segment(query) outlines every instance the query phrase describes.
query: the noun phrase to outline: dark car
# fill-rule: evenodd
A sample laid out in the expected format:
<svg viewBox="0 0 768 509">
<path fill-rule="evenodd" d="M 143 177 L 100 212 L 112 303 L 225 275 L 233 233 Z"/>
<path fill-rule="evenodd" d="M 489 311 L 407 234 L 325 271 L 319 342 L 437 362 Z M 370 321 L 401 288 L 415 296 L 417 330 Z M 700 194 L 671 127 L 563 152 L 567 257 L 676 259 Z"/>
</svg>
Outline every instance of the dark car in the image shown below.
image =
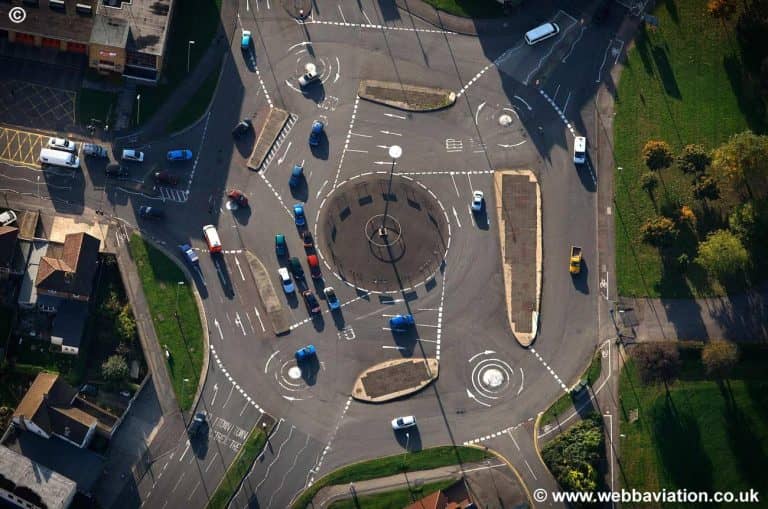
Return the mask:
<svg viewBox="0 0 768 509">
<path fill-rule="evenodd" d="M 92 384 L 85 384 L 80 387 L 79 392 L 86 395 L 95 396 L 98 394 L 98 388 L 96 385 Z"/>
<path fill-rule="evenodd" d="M 178 246 L 184 257 L 191 265 L 195 265 L 199 262 L 199 258 L 197 254 L 189 244 L 183 244 Z"/>
<path fill-rule="evenodd" d="M 321 137 L 324 131 L 324 123 L 319 120 L 315 120 L 312 124 L 311 131 L 309 137 L 309 145 L 313 147 L 319 146 Z"/>
<path fill-rule="evenodd" d="M 158 219 L 164 217 L 164 211 L 156 207 L 148 206 L 141 206 L 139 210 L 139 216 L 143 218 L 154 219 Z"/>
<path fill-rule="evenodd" d="M 195 436 L 201 433 L 205 429 L 206 425 L 206 416 L 205 412 L 197 412 L 194 417 L 190 425 L 189 429 L 189 433 L 191 436 Z"/>
<path fill-rule="evenodd" d="M 303 168 L 300 164 L 295 164 L 292 170 L 291 175 L 289 179 L 289 188 L 293 189 L 297 188 L 300 184 L 302 180 L 303 176 Z"/>
<path fill-rule="evenodd" d="M 312 235 L 310 231 L 309 230 L 305 230 L 302 234 L 303 245 L 306 250 L 310 250 L 314 247 L 314 243 Z"/>
<path fill-rule="evenodd" d="M 289 261 L 288 267 L 292 274 L 295 279 L 299 280 L 304 279 L 304 272 L 299 261 L 297 257 L 292 257 Z"/>
<path fill-rule="evenodd" d="M 398 315 L 391 317 L 389 321 L 390 327 L 393 332 L 408 332 L 409 329 L 414 326 L 415 322 L 414 317 L 409 314 L 407 315 Z"/>
<path fill-rule="evenodd" d="M 305 290 L 302 294 L 307 308 L 311 314 L 319 314 L 321 310 L 319 303 L 317 299 L 313 293 L 309 290 Z"/>
<path fill-rule="evenodd" d="M 315 345 L 310 344 L 300 349 L 295 352 L 295 358 L 297 362 L 301 362 L 309 360 L 316 356 L 317 353 Z"/>
<path fill-rule="evenodd" d="M 288 250 L 284 234 L 275 234 L 275 244 L 276 256 L 281 257 L 287 255 Z"/>
<path fill-rule="evenodd" d="M 154 173 L 154 179 L 155 183 L 156 183 L 174 186 L 177 185 L 179 180 L 177 176 L 173 175 L 166 171 L 158 171 Z"/>
<path fill-rule="evenodd" d="M 105 169 L 105 175 L 116 178 L 127 178 L 129 175 L 129 171 L 125 168 L 117 164 L 108 164 Z"/>
<path fill-rule="evenodd" d="M 243 119 L 232 129 L 232 134 L 235 138 L 239 138 L 245 135 L 250 131 L 252 127 L 252 123 L 250 119 Z"/>
</svg>

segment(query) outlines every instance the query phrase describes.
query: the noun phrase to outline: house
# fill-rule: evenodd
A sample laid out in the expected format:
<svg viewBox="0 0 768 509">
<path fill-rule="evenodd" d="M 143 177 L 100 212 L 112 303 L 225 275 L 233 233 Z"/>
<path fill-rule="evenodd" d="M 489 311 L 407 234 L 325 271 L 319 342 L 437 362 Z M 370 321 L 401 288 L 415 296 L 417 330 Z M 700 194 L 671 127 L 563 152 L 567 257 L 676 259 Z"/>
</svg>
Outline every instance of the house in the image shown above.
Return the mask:
<svg viewBox="0 0 768 509">
<path fill-rule="evenodd" d="M 11 507 L 18 507 L 26 509 L 66 509 L 71 505 L 76 493 L 76 485 L 74 481 L 4 446 L 0 446 L 0 500 L 10 503 Z M 6 504 L 0 503 L 3 508 Z"/>
<path fill-rule="evenodd" d="M 39 373 L 14 413 L 12 421 L 17 428 L 30 432 L 47 439 L 55 436 L 80 448 L 86 447 L 95 433 L 108 438 L 112 436 L 120 422 L 119 418 L 107 411 L 79 397 L 75 389 L 59 378 L 57 373 Z"/>
<path fill-rule="evenodd" d="M 35 283 L 38 294 L 46 295 L 85 302 L 89 301 L 94 276 L 96 272 L 100 240 L 86 233 L 67 234 L 63 245 L 49 244 L 47 253 L 40 260 Z"/>
<path fill-rule="evenodd" d="M 463 478 L 459 479 L 451 485 L 444 489 L 435 492 L 405 507 L 405 509 L 472 509 L 478 507 L 472 502 Z"/>
</svg>

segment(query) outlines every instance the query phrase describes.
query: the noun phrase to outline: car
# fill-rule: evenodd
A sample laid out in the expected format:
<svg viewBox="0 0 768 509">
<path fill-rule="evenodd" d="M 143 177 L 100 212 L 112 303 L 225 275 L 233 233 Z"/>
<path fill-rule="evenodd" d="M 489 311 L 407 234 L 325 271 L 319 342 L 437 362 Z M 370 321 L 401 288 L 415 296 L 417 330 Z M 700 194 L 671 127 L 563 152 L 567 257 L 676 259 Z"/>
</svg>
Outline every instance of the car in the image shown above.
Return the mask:
<svg viewBox="0 0 768 509">
<path fill-rule="evenodd" d="M 301 227 L 306 225 L 306 219 L 303 204 L 295 204 L 293 208 L 296 227 L 297 226 Z"/>
<path fill-rule="evenodd" d="M 471 207 L 471 211 L 478 213 L 482 212 L 484 208 L 484 196 L 483 192 L 479 190 L 473 191 Z"/>
<path fill-rule="evenodd" d="M 329 307 L 332 311 L 340 308 L 341 306 L 340 302 L 337 296 L 333 287 L 326 287 L 323 291 L 324 294 Z"/>
<path fill-rule="evenodd" d="M 105 175 L 116 178 L 126 178 L 130 175 L 128 169 L 123 167 L 118 164 L 108 164 L 105 169 Z"/>
<path fill-rule="evenodd" d="M 414 317 L 410 314 L 406 315 L 402 315 L 398 314 L 390 318 L 389 322 L 390 328 L 393 332 L 407 332 L 415 323 Z"/>
<path fill-rule="evenodd" d="M 305 249 L 305 250 L 309 250 L 313 249 L 314 245 L 314 243 L 312 235 L 310 231 L 309 230 L 305 230 L 302 235 L 303 245 Z"/>
<path fill-rule="evenodd" d="M 164 184 L 173 186 L 177 185 L 179 180 L 177 176 L 173 175 L 166 171 L 156 171 L 154 174 L 154 179 L 155 183 Z"/>
<path fill-rule="evenodd" d="M 285 293 L 290 294 L 295 291 L 295 287 L 292 281 L 289 273 L 287 268 L 282 267 L 278 269 L 278 273 Z"/>
<path fill-rule="evenodd" d="M 285 256 L 288 252 L 285 236 L 282 234 L 275 234 L 275 247 L 276 255 L 279 257 Z"/>
<path fill-rule="evenodd" d="M 289 179 L 289 188 L 293 189 L 297 188 L 300 184 L 303 177 L 303 166 L 299 165 L 300 164 L 295 164 L 292 170 L 291 175 Z"/>
<path fill-rule="evenodd" d="M 89 396 L 94 396 L 98 394 L 98 388 L 96 385 L 92 384 L 85 384 L 80 387 L 79 392 L 82 394 L 91 395 Z"/>
<path fill-rule="evenodd" d="M 63 138 L 51 137 L 47 143 L 47 147 L 53 149 L 75 153 L 77 152 L 77 144 L 74 142 Z"/>
<path fill-rule="evenodd" d="M 190 435 L 195 436 L 199 434 L 206 426 L 206 413 L 201 411 L 196 413 L 190 425 L 189 430 Z"/>
<path fill-rule="evenodd" d="M 243 119 L 233 128 L 232 133 L 235 138 L 239 138 L 245 135 L 249 132 L 252 127 L 252 123 L 250 119 Z"/>
<path fill-rule="evenodd" d="M 248 207 L 248 200 L 246 196 L 239 190 L 234 189 L 228 191 L 227 196 L 228 198 L 242 207 Z"/>
<path fill-rule="evenodd" d="M 108 152 L 106 148 L 97 144 L 89 143 L 84 143 L 83 146 L 83 154 L 86 156 L 90 156 L 102 158 L 108 158 Z"/>
<path fill-rule="evenodd" d="M 164 215 L 164 211 L 156 207 L 148 206 L 141 206 L 139 210 L 139 216 L 143 218 L 156 219 L 162 218 Z"/>
<path fill-rule="evenodd" d="M 317 255 L 313 254 L 307 255 L 307 261 L 310 271 L 311 277 L 314 279 L 318 279 L 322 278 L 322 274 Z"/>
<path fill-rule="evenodd" d="M 304 272 L 301 266 L 299 260 L 295 257 L 290 258 L 288 267 L 290 271 L 293 275 L 295 279 L 300 280 L 304 280 Z"/>
<path fill-rule="evenodd" d="M 295 352 L 295 358 L 297 362 L 301 362 L 310 360 L 317 355 L 317 351 L 315 346 L 311 344 L 301 348 Z"/>
<path fill-rule="evenodd" d="M 573 156 L 573 160 L 575 165 L 580 165 L 585 163 L 587 154 L 586 149 L 586 138 L 582 136 L 577 136 L 574 141 Z"/>
<path fill-rule="evenodd" d="M 194 265 L 199 262 L 199 258 L 196 252 L 192 248 L 189 244 L 183 244 L 178 246 L 184 257 L 190 265 Z"/>
<path fill-rule="evenodd" d="M 188 149 L 176 149 L 167 152 L 167 160 L 172 162 L 179 161 L 187 161 L 192 159 L 193 155 L 192 151 Z"/>
<path fill-rule="evenodd" d="M 247 51 L 250 49 L 252 42 L 252 35 L 251 31 L 247 30 L 243 30 L 241 37 L 241 48 L 243 51 Z"/>
<path fill-rule="evenodd" d="M 314 294 L 310 290 L 306 290 L 302 292 L 302 294 L 307 308 L 312 315 L 321 313 L 321 309 L 318 301 Z"/>
<path fill-rule="evenodd" d="M 316 68 L 315 64 L 311 63 L 307 63 L 305 66 L 305 72 L 298 79 L 299 86 L 303 88 L 307 86 L 319 79 L 319 75 Z"/>
<path fill-rule="evenodd" d="M 140 151 L 133 149 L 123 149 L 121 155 L 121 159 L 125 161 L 140 162 L 144 162 L 144 153 Z"/>
<path fill-rule="evenodd" d="M 132 393 L 130 391 L 124 390 L 119 392 L 119 395 L 125 398 L 130 398 L 132 397 Z"/>
<path fill-rule="evenodd" d="M 4 226 L 8 226 L 17 221 L 17 217 L 16 213 L 12 210 L 6 210 L 0 214 L 0 225 Z"/>
<path fill-rule="evenodd" d="M 391 421 L 392 429 L 396 431 L 409 428 L 416 426 L 416 420 L 414 416 L 403 416 L 395 418 Z"/>
<path fill-rule="evenodd" d="M 312 124 L 311 131 L 309 137 L 309 145 L 313 147 L 319 146 L 321 137 L 324 131 L 324 123 L 319 120 L 314 120 Z"/>
</svg>

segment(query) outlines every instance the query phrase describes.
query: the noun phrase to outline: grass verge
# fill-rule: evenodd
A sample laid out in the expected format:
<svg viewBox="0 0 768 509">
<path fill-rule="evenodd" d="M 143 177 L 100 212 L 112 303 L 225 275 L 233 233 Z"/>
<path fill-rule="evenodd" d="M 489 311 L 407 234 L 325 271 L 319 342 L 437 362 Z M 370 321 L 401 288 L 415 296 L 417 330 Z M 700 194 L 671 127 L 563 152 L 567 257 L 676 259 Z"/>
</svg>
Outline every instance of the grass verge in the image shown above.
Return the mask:
<svg viewBox="0 0 768 509">
<path fill-rule="evenodd" d="M 542 427 L 555 421 L 557 417 L 561 415 L 574 405 L 574 396 L 571 392 L 562 396 L 545 411 L 540 422 Z M 582 377 L 591 386 L 598 380 L 601 372 L 601 359 L 602 357 L 601 350 L 598 350 L 593 357 L 590 364 Z"/>
<path fill-rule="evenodd" d="M 357 463 L 343 467 L 332 472 L 317 481 L 309 488 L 303 492 L 293 505 L 292 509 L 302 509 L 306 508 L 319 490 L 326 486 L 337 484 L 345 484 L 388 476 L 403 472 L 408 472 L 431 469 L 454 464 L 475 462 L 494 457 L 483 449 L 468 447 L 441 446 L 410 453 L 384 457 Z"/>
<path fill-rule="evenodd" d="M 181 408 L 186 411 L 191 407 L 201 374 L 203 359 L 203 333 L 197 304 L 189 282 L 181 269 L 170 259 L 158 249 L 150 245 L 137 234 L 132 234 L 130 241 L 130 249 L 132 257 L 137 266 L 142 285 L 148 304 L 157 336 L 163 345 L 170 353 L 168 364 L 172 384 Z M 178 318 L 174 315 L 178 308 Z"/>
<path fill-rule="evenodd" d="M 453 15 L 472 18 L 492 18 L 504 16 L 504 11 L 501 4 L 496 0 L 424 0 L 437 9 Z"/>
<path fill-rule="evenodd" d="M 190 125 L 197 120 L 204 114 L 210 103 L 214 93 L 218 79 L 220 66 L 206 78 L 195 93 L 189 100 L 185 106 L 179 111 L 175 117 L 170 120 L 165 129 L 168 134 L 176 132 Z"/>
<path fill-rule="evenodd" d="M 454 480 L 446 480 L 437 482 L 388 491 L 376 494 L 360 496 L 354 500 L 350 498 L 337 501 L 330 505 L 328 509 L 355 509 L 362 507 L 369 509 L 388 509 L 396 507 L 405 507 L 413 502 L 433 493 L 446 488 L 457 482 Z"/>
<path fill-rule="evenodd" d="M 224 476 L 209 500 L 206 509 L 222 509 L 226 508 L 235 491 L 255 460 L 261 452 L 266 442 L 267 434 L 254 426 L 249 436 L 233 461 L 229 466 Z"/>
<path fill-rule="evenodd" d="M 146 123 L 163 103 L 168 99 L 187 75 L 187 55 L 189 49 L 189 70 L 194 69 L 211 44 L 220 25 L 220 14 L 221 0 L 186 0 L 176 3 L 165 59 L 166 59 L 160 83 L 156 86 L 140 86 L 137 91 L 141 96 L 140 124 Z M 135 113 L 131 121 L 137 120 Z M 189 41 L 195 42 L 189 46 Z"/>
<path fill-rule="evenodd" d="M 700 144 L 709 149 L 715 148 L 733 134 L 749 128 L 759 133 L 766 131 L 766 107 L 759 94 L 757 81 L 747 75 L 742 64 L 743 56 L 735 35 L 734 21 L 723 24 L 707 14 L 705 2 L 698 0 L 671 0 L 659 3 L 653 14 L 659 18 L 659 29 L 654 31 L 640 30 L 631 49 L 618 86 L 614 135 L 616 164 L 623 169 L 616 172 L 615 194 L 616 210 L 616 256 L 618 291 L 623 296 L 675 297 L 682 298 L 724 293 L 723 289 L 711 283 L 703 271 L 691 269 L 682 274 L 675 262 L 681 253 L 693 260 L 696 255 L 697 240 L 694 235 L 679 238 L 674 255 L 664 258 L 658 250 L 642 242 L 640 228 L 645 221 L 671 206 L 695 205 L 690 177 L 674 167 L 659 172 L 660 183 L 657 190 L 650 194 L 641 188 L 640 177 L 646 170 L 641 154 L 642 146 L 650 139 L 666 140 L 677 154 L 685 144 Z M 699 227 L 704 220 L 713 223 L 720 219 L 697 213 Z M 715 211 L 724 203 L 718 200 L 710 204 Z"/>
<path fill-rule="evenodd" d="M 686 489 L 690 491 L 741 491 L 753 488 L 761 491 L 761 503 L 765 508 L 765 498 L 768 493 L 768 478 L 765 474 L 768 468 L 768 381 L 764 375 L 768 366 L 768 349 L 760 346 L 741 345 L 741 360 L 728 380 L 721 382 L 706 378 L 700 358 L 700 347 L 680 349 L 682 365 L 680 380 L 670 385 L 668 394 L 663 384 L 642 384 L 631 360 L 625 365 L 620 378 L 622 477 L 625 488 L 647 491 Z"/>
<path fill-rule="evenodd" d="M 117 93 L 81 88 L 77 95 L 77 122 L 81 125 L 86 125 L 90 123 L 91 119 L 95 119 L 101 121 L 103 126 L 112 124 L 112 118 L 117 100 Z"/>
</svg>

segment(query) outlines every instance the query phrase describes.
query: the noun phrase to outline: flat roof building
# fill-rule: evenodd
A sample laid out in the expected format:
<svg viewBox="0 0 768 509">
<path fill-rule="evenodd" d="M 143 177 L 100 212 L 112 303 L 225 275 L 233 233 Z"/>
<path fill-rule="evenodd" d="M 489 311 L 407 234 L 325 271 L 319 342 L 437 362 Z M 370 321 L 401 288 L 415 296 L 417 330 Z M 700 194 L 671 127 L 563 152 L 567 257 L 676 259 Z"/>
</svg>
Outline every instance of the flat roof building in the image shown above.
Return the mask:
<svg viewBox="0 0 768 509">
<path fill-rule="evenodd" d="M 174 0 L 11 0 L 0 9 L 0 32 L 7 32 L 10 42 L 48 48 L 87 55 L 90 67 L 104 73 L 111 72 L 118 73 L 130 78 L 153 82 L 158 81 L 163 64 Z M 14 23 L 7 14 L 13 6 L 23 8 L 27 16 L 21 23 Z"/>
<path fill-rule="evenodd" d="M 76 484 L 72 480 L 5 447 L 0 445 L 0 475 L 4 479 L 0 486 L 0 499 L 10 502 L 17 507 L 28 508 L 68 509 L 76 493 Z"/>
</svg>

